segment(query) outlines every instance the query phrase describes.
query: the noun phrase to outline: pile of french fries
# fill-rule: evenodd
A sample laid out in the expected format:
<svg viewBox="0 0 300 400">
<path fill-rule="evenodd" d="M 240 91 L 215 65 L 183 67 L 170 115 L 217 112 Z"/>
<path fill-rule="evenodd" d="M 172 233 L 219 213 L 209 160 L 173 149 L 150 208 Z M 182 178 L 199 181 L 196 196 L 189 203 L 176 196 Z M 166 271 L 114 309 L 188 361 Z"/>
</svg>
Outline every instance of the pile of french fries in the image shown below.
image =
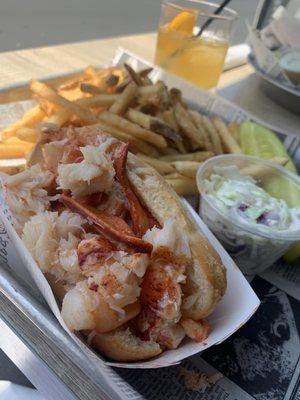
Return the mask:
<svg viewBox="0 0 300 400">
<path fill-rule="evenodd" d="M 30 89 L 37 105 L 24 114 L 21 119 L 4 129 L 1 134 L 0 151 L 0 164 L 5 161 L 7 165 L 9 159 L 31 158 L 34 151 L 34 144 L 43 140 L 43 128 L 50 127 L 96 125 L 104 131 L 120 140 L 128 143 L 130 150 L 155 168 L 180 195 L 197 194 L 195 179 L 196 171 L 203 161 L 217 154 L 230 153 L 242 153 L 239 143 L 239 126 L 235 123 L 226 124 L 220 117 L 210 117 L 190 109 L 184 101 L 180 91 L 174 88 L 169 89 L 162 81 L 153 83 L 149 77 L 151 68 L 136 72 L 126 63 L 123 69 L 112 67 L 104 69 L 86 68 L 82 75 L 55 88 L 45 83 L 34 80 L 30 82 Z M 20 160 L 19 169 L 24 166 Z"/>
</svg>

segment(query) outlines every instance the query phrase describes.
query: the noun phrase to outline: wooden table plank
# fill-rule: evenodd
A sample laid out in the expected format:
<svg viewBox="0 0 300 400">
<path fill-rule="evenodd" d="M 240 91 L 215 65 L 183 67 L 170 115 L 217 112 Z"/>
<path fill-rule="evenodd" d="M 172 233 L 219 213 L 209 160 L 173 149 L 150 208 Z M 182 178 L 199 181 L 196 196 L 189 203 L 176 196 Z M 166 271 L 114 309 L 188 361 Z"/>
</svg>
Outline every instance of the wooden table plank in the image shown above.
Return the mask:
<svg viewBox="0 0 300 400">
<path fill-rule="evenodd" d="M 32 49 L 1 53 L 0 58 L 1 71 L 0 78 L 0 88 L 5 88 L 14 85 L 19 85 L 33 78 L 40 79 L 53 75 L 57 75 L 66 74 L 77 69 L 82 69 L 91 64 L 101 64 L 109 63 L 118 47 L 124 47 L 134 52 L 148 60 L 152 61 L 154 52 L 155 42 L 155 33 L 138 35 L 117 37 L 107 39 L 76 43 Z"/>
<path fill-rule="evenodd" d="M 33 78 L 40 79 L 55 75 L 56 76 L 69 73 L 77 69 L 84 69 L 87 65 L 104 64 L 109 63 L 114 55 L 117 47 L 123 47 L 133 52 L 151 62 L 153 61 L 155 47 L 156 33 L 143 34 L 110 38 L 108 39 L 97 40 L 32 49 L 0 53 L 0 63 L 1 67 L 0 82 L 0 90 L 15 85 L 19 85 Z M 223 73 L 218 86 L 222 87 L 236 80 L 244 77 L 252 72 L 251 67 L 246 65 Z"/>
</svg>

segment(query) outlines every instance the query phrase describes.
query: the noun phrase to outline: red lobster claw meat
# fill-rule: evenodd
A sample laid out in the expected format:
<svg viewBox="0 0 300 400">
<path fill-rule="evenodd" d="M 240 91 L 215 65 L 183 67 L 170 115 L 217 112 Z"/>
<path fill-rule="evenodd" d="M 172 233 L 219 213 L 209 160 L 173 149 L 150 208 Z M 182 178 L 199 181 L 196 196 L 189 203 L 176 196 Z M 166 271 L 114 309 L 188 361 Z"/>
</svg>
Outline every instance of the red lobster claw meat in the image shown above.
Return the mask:
<svg viewBox="0 0 300 400">
<path fill-rule="evenodd" d="M 123 193 L 127 201 L 128 207 L 132 222 L 133 231 L 137 236 L 142 237 L 148 229 L 154 226 L 154 224 L 150 223 L 147 212 L 143 208 L 139 200 L 132 189 L 126 173 L 126 166 L 128 150 L 128 144 L 123 143 L 114 151 L 114 167 L 116 174 L 116 176 L 122 188 Z"/>
<path fill-rule="evenodd" d="M 80 214 L 93 224 L 96 230 L 105 235 L 122 242 L 142 253 L 152 253 L 152 245 L 149 243 L 135 236 L 135 235 L 125 221 L 118 217 L 109 215 L 104 212 L 83 204 L 68 196 L 63 193 L 60 197 L 60 201 L 71 210 Z"/>
</svg>

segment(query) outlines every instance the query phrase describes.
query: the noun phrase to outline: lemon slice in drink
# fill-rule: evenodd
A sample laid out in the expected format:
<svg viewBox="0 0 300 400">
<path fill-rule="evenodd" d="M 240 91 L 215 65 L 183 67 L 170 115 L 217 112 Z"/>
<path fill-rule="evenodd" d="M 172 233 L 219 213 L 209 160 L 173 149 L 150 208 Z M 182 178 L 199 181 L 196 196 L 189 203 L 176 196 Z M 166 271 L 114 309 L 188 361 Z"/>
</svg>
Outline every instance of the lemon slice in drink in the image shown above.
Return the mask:
<svg viewBox="0 0 300 400">
<path fill-rule="evenodd" d="M 167 24 L 166 28 L 171 31 L 174 31 L 187 34 L 192 35 L 193 31 L 197 18 L 197 14 L 196 10 L 186 10 L 182 11 L 173 18 L 171 22 Z"/>
<path fill-rule="evenodd" d="M 297 173 L 296 167 L 279 138 L 278 138 L 274 132 L 258 124 L 251 122 L 246 122 L 241 124 L 240 129 L 240 138 L 242 150 L 245 154 L 255 156 L 266 159 L 271 159 L 277 156 L 282 157 L 287 157 L 289 160 L 285 167 L 291 171 Z M 291 181 L 286 180 L 281 177 L 273 177 L 267 181 L 264 188 L 271 195 L 278 198 L 284 199 L 290 207 L 300 207 L 300 189 Z M 300 243 L 297 243 L 290 248 L 284 257 L 286 261 L 291 262 L 295 261 L 300 255 Z"/>
</svg>

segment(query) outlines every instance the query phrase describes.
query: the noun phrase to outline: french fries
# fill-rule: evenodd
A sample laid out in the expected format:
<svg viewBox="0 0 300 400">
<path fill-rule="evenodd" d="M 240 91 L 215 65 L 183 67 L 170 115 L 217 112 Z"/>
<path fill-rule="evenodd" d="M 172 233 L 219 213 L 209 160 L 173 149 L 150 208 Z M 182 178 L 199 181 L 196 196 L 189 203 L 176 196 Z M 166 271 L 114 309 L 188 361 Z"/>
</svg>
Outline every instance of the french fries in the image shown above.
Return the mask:
<svg viewBox="0 0 300 400">
<path fill-rule="evenodd" d="M 122 93 L 118 98 L 111 106 L 109 110 L 111 112 L 118 115 L 122 115 L 128 108 L 133 101 L 138 89 L 137 85 L 133 82 L 129 83 Z"/>
<path fill-rule="evenodd" d="M 2 139 L 14 136 L 17 130 L 23 127 L 27 127 L 29 128 L 33 127 L 37 124 L 42 121 L 45 116 L 45 114 L 43 110 L 38 106 L 34 107 L 35 108 L 30 109 L 26 112 L 25 113 L 22 118 L 4 129 L 1 135 Z"/>
<path fill-rule="evenodd" d="M 143 78 L 137 73 L 134 70 L 131 66 L 125 63 L 124 62 L 124 66 L 133 82 L 138 86 L 142 86 L 144 85 Z"/>
<path fill-rule="evenodd" d="M 158 118 L 152 117 L 148 115 L 134 109 L 129 109 L 126 115 L 127 119 L 149 130 L 159 134 L 166 138 L 170 139 L 174 141 L 180 141 L 181 139 L 180 135 L 169 126 L 163 121 Z"/>
<path fill-rule="evenodd" d="M 191 119 L 189 114 L 185 108 L 184 108 L 180 102 L 176 102 L 174 109 L 177 122 L 180 127 L 187 138 L 189 138 L 191 142 L 191 147 L 194 149 L 201 148 L 205 148 L 205 142 L 202 134 L 196 127 Z"/>
<path fill-rule="evenodd" d="M 236 154 L 240 154 L 243 152 L 242 151 L 239 145 L 233 137 L 230 132 L 227 126 L 219 117 L 215 117 L 212 121 L 219 134 L 220 137 L 223 145 L 226 150 L 230 153 Z"/>
<path fill-rule="evenodd" d="M 135 137 L 151 144 L 159 148 L 167 147 L 167 143 L 165 139 L 161 136 L 151 131 L 145 129 L 131 122 L 126 119 L 114 114 L 109 111 L 105 111 L 98 116 L 99 120 L 109 125 L 114 126 Z"/>
<path fill-rule="evenodd" d="M 108 107 L 114 104 L 119 99 L 120 95 L 114 94 L 100 94 L 92 97 L 82 98 L 77 100 L 74 102 L 80 106 L 87 107 Z"/>
<path fill-rule="evenodd" d="M 89 66 L 79 75 L 66 81 L 55 89 L 47 84 L 34 80 L 29 84 L 33 99 L 37 102 L 37 105 L 25 113 L 23 117 L 3 130 L 0 139 L 0 170 L 15 171 L 24 166 L 24 158 L 26 157 L 29 165 L 39 158 L 46 137 L 42 128 L 94 125 L 116 138 L 127 143 L 130 150 L 158 171 L 180 195 L 197 194 L 195 178 L 198 169 L 202 162 L 216 154 L 231 153 L 241 153 L 239 142 L 239 126 L 236 122 L 226 123 L 219 117 L 212 118 L 197 111 L 189 109 L 179 89 L 173 88 L 169 89 L 163 81 L 152 82 L 150 78 L 151 67 L 138 72 L 128 65 L 124 65 L 124 69 L 113 67 L 99 69 Z M 281 165 L 285 160 L 277 160 Z"/>
<path fill-rule="evenodd" d="M 96 94 L 101 94 L 105 93 L 103 89 L 104 88 L 100 88 L 92 84 L 88 83 L 81 83 L 80 88 L 81 91 L 85 93 Z"/>
<path fill-rule="evenodd" d="M 206 116 L 202 114 L 202 121 L 204 128 L 207 132 L 210 137 L 211 144 L 212 150 L 215 154 L 222 154 L 223 152 L 221 141 L 218 133 L 214 125 L 210 119 Z"/>
<path fill-rule="evenodd" d="M 204 128 L 202 118 L 203 118 L 201 114 L 199 112 L 191 110 L 189 110 L 189 113 L 195 125 L 199 131 L 201 131 L 202 136 L 204 137 L 205 145 L 205 149 L 209 151 L 213 151 L 213 147 L 212 145 L 210 136 L 207 130 Z"/>
<path fill-rule="evenodd" d="M 37 129 L 25 127 L 20 127 L 16 132 L 16 137 L 23 141 L 34 143 L 36 143 L 38 140 L 38 134 Z"/>
<path fill-rule="evenodd" d="M 23 141 L 16 137 L 10 137 L 6 139 L 1 143 L 0 144 L 0 159 L 7 159 L 22 158 L 26 157 L 26 154 L 33 148 L 34 144 L 29 142 Z"/>
<path fill-rule="evenodd" d="M 202 162 L 208 159 L 209 158 L 213 157 L 214 153 L 207 151 L 198 151 L 200 152 L 188 153 L 184 154 L 166 155 L 160 157 L 160 160 L 165 161 L 193 161 Z"/>
<path fill-rule="evenodd" d="M 168 174 L 173 173 L 177 170 L 171 164 L 165 161 L 162 161 L 158 159 L 144 155 L 139 153 L 138 156 L 140 158 L 149 164 L 154 168 L 160 173 L 163 175 L 164 174 Z"/>
<path fill-rule="evenodd" d="M 198 194 L 198 190 L 194 179 L 182 177 L 174 177 L 174 178 L 166 176 L 167 181 L 178 194 L 183 196 L 188 195 L 194 195 Z"/>
<path fill-rule="evenodd" d="M 148 143 L 141 140 L 121 130 L 114 126 L 111 126 L 107 124 L 100 122 L 98 122 L 96 126 L 97 126 L 102 129 L 109 134 L 118 139 L 124 142 L 129 143 L 130 147 L 133 151 L 142 153 L 147 154 L 154 157 L 157 157 L 159 153 L 158 152 L 156 148 L 152 146 Z"/>
<path fill-rule="evenodd" d="M 30 84 L 30 88 L 32 92 L 44 98 L 50 102 L 53 103 L 62 108 L 68 110 L 79 117 L 84 123 L 91 124 L 96 124 L 97 120 L 96 116 L 88 109 L 66 99 L 58 94 L 52 89 L 44 83 L 34 80 L 32 80 Z"/>
<path fill-rule="evenodd" d="M 191 161 L 175 161 L 170 164 L 175 168 L 175 169 L 177 172 L 186 177 L 194 179 L 196 176 L 197 171 L 201 164 L 201 162 Z"/>
<path fill-rule="evenodd" d="M 228 125 L 228 128 L 231 134 L 239 145 L 240 139 L 239 135 L 240 137 L 239 127 L 238 123 L 234 122 L 230 122 Z"/>
</svg>

